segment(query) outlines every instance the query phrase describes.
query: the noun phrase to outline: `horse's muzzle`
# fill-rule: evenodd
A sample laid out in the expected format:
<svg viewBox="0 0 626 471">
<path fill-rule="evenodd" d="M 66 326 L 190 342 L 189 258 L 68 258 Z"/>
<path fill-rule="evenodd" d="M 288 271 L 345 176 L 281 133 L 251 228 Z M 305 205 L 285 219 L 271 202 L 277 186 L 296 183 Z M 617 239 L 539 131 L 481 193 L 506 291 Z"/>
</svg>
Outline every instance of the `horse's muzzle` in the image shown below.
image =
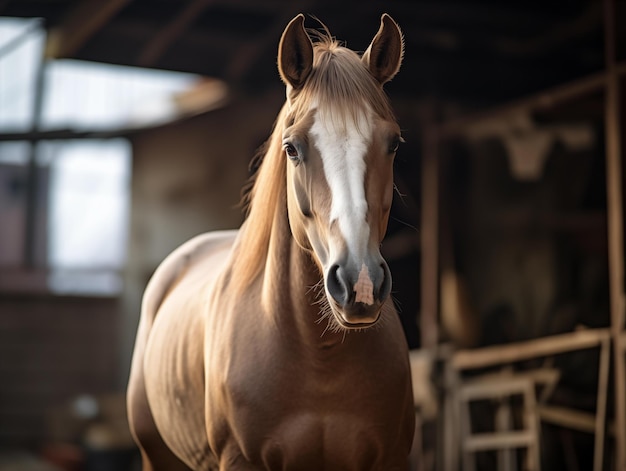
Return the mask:
<svg viewBox="0 0 626 471">
<path fill-rule="evenodd" d="M 341 325 L 348 328 L 361 328 L 370 326 L 378 321 L 382 306 L 389 296 L 391 289 L 391 275 L 385 260 L 379 259 L 378 263 L 362 264 L 359 270 L 347 264 L 334 264 L 327 272 L 325 283 L 327 292 L 335 309 L 333 309 Z"/>
</svg>

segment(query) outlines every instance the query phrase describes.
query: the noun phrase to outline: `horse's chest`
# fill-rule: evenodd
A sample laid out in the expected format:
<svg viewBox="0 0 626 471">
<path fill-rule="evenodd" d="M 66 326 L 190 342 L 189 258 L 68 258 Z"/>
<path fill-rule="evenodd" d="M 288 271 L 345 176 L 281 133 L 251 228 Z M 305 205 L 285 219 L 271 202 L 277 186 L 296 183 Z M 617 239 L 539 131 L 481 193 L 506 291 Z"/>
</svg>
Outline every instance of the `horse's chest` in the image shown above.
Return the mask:
<svg viewBox="0 0 626 471">
<path fill-rule="evenodd" d="M 293 411 L 293 413 L 284 416 L 272 431 L 270 436 L 261 441 L 258 447 L 259 456 L 268 469 L 279 469 L 318 470 L 331 469 L 356 470 L 369 470 L 380 469 L 384 450 L 383 440 L 369 422 L 352 414 L 330 413 L 326 414 L 313 411 Z"/>
<path fill-rule="evenodd" d="M 345 364 L 326 368 L 321 365 L 306 364 L 300 357 L 281 362 L 266 362 L 264 356 L 257 356 L 251 365 L 241 365 L 228 374 L 221 387 L 225 399 L 218 402 L 229 404 L 224 423 L 228 423 L 228 428 L 214 431 L 221 436 L 224 446 L 222 454 L 239 455 L 258 465 L 259 469 L 275 469 L 322 470 L 326 469 L 363 470 L 393 469 L 388 460 L 389 454 L 397 451 L 399 432 L 402 420 L 400 411 L 404 387 L 399 383 L 393 384 L 383 378 L 372 379 L 359 368 Z"/>
<path fill-rule="evenodd" d="M 343 469 L 347 471 L 390 470 L 387 453 L 389 449 L 389 439 L 398 433 L 389 430 L 382 424 L 377 424 L 371 420 L 371 415 L 366 412 L 363 417 L 352 411 L 333 411 L 328 408 L 304 408 L 296 407 L 289 401 L 283 404 L 278 400 L 275 407 L 267 407 L 262 411 L 255 407 L 240 407 L 232 417 L 231 427 L 230 447 L 225 448 L 226 462 L 237 456 L 253 465 L 254 469 L 273 470 L 296 469 L 302 471 L 314 471 Z"/>
</svg>

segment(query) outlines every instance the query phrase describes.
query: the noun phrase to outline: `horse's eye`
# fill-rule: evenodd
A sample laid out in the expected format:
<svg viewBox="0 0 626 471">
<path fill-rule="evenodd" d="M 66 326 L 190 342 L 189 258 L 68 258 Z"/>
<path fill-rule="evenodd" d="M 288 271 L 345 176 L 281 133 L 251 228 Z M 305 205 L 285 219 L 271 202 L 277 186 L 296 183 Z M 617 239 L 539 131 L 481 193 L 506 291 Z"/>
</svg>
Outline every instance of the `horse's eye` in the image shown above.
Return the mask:
<svg viewBox="0 0 626 471">
<path fill-rule="evenodd" d="M 299 161 L 300 160 L 300 156 L 298 151 L 294 145 L 290 143 L 286 143 L 285 142 L 284 147 L 285 152 L 289 159 L 295 162 Z"/>
<path fill-rule="evenodd" d="M 403 140 L 400 136 L 396 136 L 391 140 L 388 151 L 391 154 L 395 153 L 398 149 L 399 145 Z"/>
</svg>

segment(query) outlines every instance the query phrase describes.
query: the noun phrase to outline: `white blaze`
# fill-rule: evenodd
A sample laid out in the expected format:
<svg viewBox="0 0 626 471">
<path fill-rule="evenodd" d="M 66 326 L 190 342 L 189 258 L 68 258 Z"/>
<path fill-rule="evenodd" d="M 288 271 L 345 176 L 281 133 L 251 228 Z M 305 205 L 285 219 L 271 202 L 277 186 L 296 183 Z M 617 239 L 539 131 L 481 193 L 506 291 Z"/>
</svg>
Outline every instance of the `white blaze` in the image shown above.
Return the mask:
<svg viewBox="0 0 626 471">
<path fill-rule="evenodd" d="M 365 158 L 372 132 L 371 113 L 362 112 L 355 121 L 346 118 L 345 127 L 338 124 L 343 123 L 340 116 L 332 116 L 331 112 L 322 113 L 318 109 L 310 131 L 315 145 L 321 155 L 325 175 L 330 188 L 332 200 L 330 216 L 330 222 L 337 221 L 348 250 L 360 260 L 364 256 L 369 238 L 369 227 L 366 221 L 366 215 L 368 206 L 365 193 L 365 173 L 366 169 Z M 332 254 L 334 247 L 329 247 Z"/>
</svg>

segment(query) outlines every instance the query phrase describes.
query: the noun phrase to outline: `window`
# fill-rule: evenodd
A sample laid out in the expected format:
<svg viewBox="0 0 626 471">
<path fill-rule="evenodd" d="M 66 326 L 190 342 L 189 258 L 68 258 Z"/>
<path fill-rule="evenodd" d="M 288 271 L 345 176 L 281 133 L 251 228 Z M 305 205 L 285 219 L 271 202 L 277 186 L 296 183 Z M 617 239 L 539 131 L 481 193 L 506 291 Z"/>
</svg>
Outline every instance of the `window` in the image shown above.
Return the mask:
<svg viewBox="0 0 626 471">
<path fill-rule="evenodd" d="M 47 273 L 48 289 L 64 293 L 117 294 L 121 289 L 120 273 L 125 264 L 130 198 L 131 146 L 124 138 L 30 141 L 28 134 L 34 127 L 34 94 L 38 64 L 44 44 L 44 34 L 32 20 L 0 18 L 0 270 L 23 270 L 25 262 L 29 197 L 36 193 L 31 220 L 34 233 L 32 258 L 36 268 Z M 43 104 L 37 130 L 105 131 L 124 135 L 124 129 L 167 122 L 177 115 L 174 95 L 189 89 L 200 79 L 196 75 L 64 60 L 48 62 L 44 70 Z M 2 133 L 24 133 L 24 141 L 2 139 Z M 29 176 L 31 155 L 35 158 L 35 178 Z M 31 181 L 36 181 L 36 192 L 29 191 Z"/>
</svg>

